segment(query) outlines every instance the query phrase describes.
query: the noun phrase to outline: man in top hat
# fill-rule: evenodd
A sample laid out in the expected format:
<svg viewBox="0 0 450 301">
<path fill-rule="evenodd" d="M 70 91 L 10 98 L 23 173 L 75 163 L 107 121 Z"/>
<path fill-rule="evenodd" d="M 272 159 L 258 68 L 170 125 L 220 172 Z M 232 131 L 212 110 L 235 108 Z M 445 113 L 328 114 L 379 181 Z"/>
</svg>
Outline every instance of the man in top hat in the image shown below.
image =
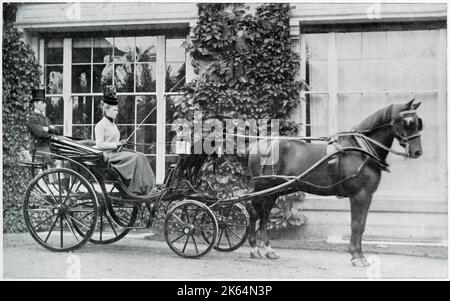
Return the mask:
<svg viewBox="0 0 450 301">
<path fill-rule="evenodd" d="M 49 120 L 45 115 L 46 106 L 45 93 L 45 89 L 36 89 L 32 91 L 32 99 L 29 101 L 32 106 L 32 111 L 29 117 L 28 123 L 28 127 L 32 136 L 33 136 L 34 140 L 32 143 L 32 152 L 39 151 L 50 152 L 50 138 L 52 134 L 62 134 L 62 132 L 54 127 Z M 47 163 L 49 162 L 49 156 L 43 156 L 43 160 Z"/>
</svg>

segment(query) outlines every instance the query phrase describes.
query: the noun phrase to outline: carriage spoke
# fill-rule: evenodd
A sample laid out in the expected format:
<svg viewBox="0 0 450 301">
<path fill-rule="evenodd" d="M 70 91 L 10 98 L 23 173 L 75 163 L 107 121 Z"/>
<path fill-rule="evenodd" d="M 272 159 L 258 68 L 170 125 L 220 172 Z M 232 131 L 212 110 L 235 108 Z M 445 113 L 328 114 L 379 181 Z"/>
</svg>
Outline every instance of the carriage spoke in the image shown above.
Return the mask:
<svg viewBox="0 0 450 301">
<path fill-rule="evenodd" d="M 119 236 L 115 229 L 113 225 L 113 223 L 110 217 L 105 213 L 105 217 L 106 217 L 108 222 L 110 225 L 110 226 L 112 229 L 116 237 L 118 237 Z"/>
<path fill-rule="evenodd" d="M 60 172 L 56 173 L 58 174 L 58 177 L 59 189 L 56 190 L 58 190 L 60 202 L 62 202 L 61 187 L 61 179 Z M 61 219 L 61 226 L 62 224 L 62 217 Z"/>
<path fill-rule="evenodd" d="M 67 193 L 67 195 L 63 203 L 64 204 L 66 203 L 69 198 L 70 195 L 75 184 L 78 180 L 76 177 L 75 181 L 72 182 L 72 184 Z M 78 190 L 78 189 L 81 185 L 82 184 L 81 181 L 78 184 L 77 189 L 76 187 L 75 191 Z"/>
<path fill-rule="evenodd" d="M 209 243 L 204 240 L 201 236 L 198 236 L 198 237 L 201 241 L 203 243 L 207 246 L 209 246 Z M 211 238 L 212 235 L 213 237 L 213 234 L 212 234 L 208 237 L 207 238 L 207 239 Z"/>
<path fill-rule="evenodd" d="M 58 220 L 58 216 L 53 223 L 49 232 L 45 240 L 45 242 L 46 244 L 48 240 Z"/>
<path fill-rule="evenodd" d="M 188 224 L 184 221 L 180 219 L 182 218 L 179 218 L 174 212 L 173 216 L 177 219 L 179 219 L 177 220 L 183 224 L 183 225 L 187 225 Z"/>
<path fill-rule="evenodd" d="M 246 229 L 247 225 L 246 224 L 244 225 L 245 224 L 240 224 L 226 223 L 227 227 L 245 227 Z"/>
<path fill-rule="evenodd" d="M 43 208 L 27 208 L 27 211 L 49 211 L 53 210 L 53 208 L 45 207 Z"/>
<path fill-rule="evenodd" d="M 170 242 L 172 244 L 187 234 L 183 233 L 175 239 Z"/>
<path fill-rule="evenodd" d="M 231 229 L 229 228 L 227 229 L 231 232 L 237 237 L 241 240 L 244 238 L 238 234 Z"/>
<path fill-rule="evenodd" d="M 130 224 L 128 223 L 130 222 L 121 217 L 117 215 L 116 215 L 118 219 L 119 219 L 126 224 Z"/>
<path fill-rule="evenodd" d="M 194 235 L 191 235 L 193 243 L 194 243 L 194 245 L 197 255 L 199 252 L 194 236 Z"/>
<path fill-rule="evenodd" d="M 47 186 L 48 190 L 48 191 L 52 197 L 55 202 L 55 204 L 59 204 L 59 203 L 56 199 L 51 190 L 44 177 L 42 179 L 46 186 Z"/>
<path fill-rule="evenodd" d="M 70 219 L 71 219 L 82 226 L 88 229 L 89 231 L 90 229 L 90 228 L 84 224 L 83 223 L 72 216 L 70 215 L 68 215 Z"/>
<path fill-rule="evenodd" d="M 63 239 L 64 235 L 63 222 L 63 218 L 64 217 L 60 216 L 60 245 L 62 249 L 63 247 Z"/>
<path fill-rule="evenodd" d="M 187 224 L 188 223 L 190 223 L 190 219 L 188 214 L 186 206 L 185 207 L 184 205 L 183 210 L 186 215 Z"/>
<path fill-rule="evenodd" d="M 197 207 L 194 213 L 193 220 L 192 218 L 192 222 L 193 224 L 195 220 L 199 209 L 201 208 L 199 207 Z"/>
<path fill-rule="evenodd" d="M 33 191 L 30 193 L 33 194 L 45 202 L 53 206 L 54 204 L 44 198 Z"/>
<path fill-rule="evenodd" d="M 222 229 L 222 231 L 220 233 L 218 240 L 217 245 L 221 245 L 220 244 L 222 238 L 223 232 L 224 234 L 224 229 Z"/>
<path fill-rule="evenodd" d="M 190 236 L 188 233 L 187 238 L 186 240 L 183 248 L 182 253 L 184 253 L 186 249 Z"/>
<path fill-rule="evenodd" d="M 80 241 L 77 236 L 73 229 L 72 225 L 70 223 L 65 215 L 64 214 L 64 219 L 66 222 L 70 230 L 78 242 L 80 242 Z"/>
<path fill-rule="evenodd" d="M 55 214 L 50 215 L 49 217 L 42 221 L 38 224 L 33 227 L 33 230 L 36 230 L 37 226 L 38 227 L 47 221 L 51 218 L 55 216 Z"/>
<path fill-rule="evenodd" d="M 226 229 L 224 229 L 226 239 L 227 239 L 229 247 L 232 247 L 232 245 L 230 241 L 230 239 L 228 233 Z"/>
<path fill-rule="evenodd" d="M 100 215 L 100 235 L 99 233 L 100 237 L 100 241 L 102 241 L 103 224 L 103 211 Z"/>
</svg>

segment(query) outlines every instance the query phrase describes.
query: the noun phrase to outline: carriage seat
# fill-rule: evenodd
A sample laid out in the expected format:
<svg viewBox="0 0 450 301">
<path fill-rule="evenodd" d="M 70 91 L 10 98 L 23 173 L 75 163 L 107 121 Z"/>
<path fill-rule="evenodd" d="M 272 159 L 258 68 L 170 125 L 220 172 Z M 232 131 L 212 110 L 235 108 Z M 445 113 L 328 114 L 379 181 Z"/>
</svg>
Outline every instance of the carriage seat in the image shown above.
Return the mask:
<svg viewBox="0 0 450 301">
<path fill-rule="evenodd" d="M 106 166 L 107 161 L 103 151 L 92 146 L 96 143 L 92 140 L 77 140 L 70 137 L 54 135 L 51 138 L 51 152 L 59 155 L 67 157 L 76 161 L 80 162 L 85 165 L 92 166 Z"/>
</svg>

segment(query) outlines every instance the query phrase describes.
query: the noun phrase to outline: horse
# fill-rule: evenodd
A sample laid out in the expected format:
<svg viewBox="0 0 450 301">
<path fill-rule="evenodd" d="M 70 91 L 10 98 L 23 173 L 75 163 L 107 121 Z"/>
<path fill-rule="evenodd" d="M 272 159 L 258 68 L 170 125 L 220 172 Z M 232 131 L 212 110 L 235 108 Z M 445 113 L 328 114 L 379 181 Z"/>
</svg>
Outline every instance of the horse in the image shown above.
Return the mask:
<svg viewBox="0 0 450 301">
<path fill-rule="evenodd" d="M 258 196 L 251 200 L 249 211 L 250 216 L 249 242 L 251 247 L 250 254 L 251 258 L 261 258 L 278 259 L 279 255 L 271 248 L 267 233 L 267 226 L 271 210 L 278 196 L 298 191 L 325 196 L 333 195 L 349 198 L 351 210 L 351 237 L 348 249 L 352 257 L 351 261 L 353 265 L 362 267 L 370 265 L 363 254 L 361 243 L 367 216 L 373 195 L 379 186 L 382 171 L 388 171 L 386 161 L 389 151 L 408 157 L 416 159 L 422 155 L 422 151 L 420 133 L 422 129 L 422 119 L 417 116 L 416 110 L 420 104 L 413 99 L 405 104 L 392 104 L 376 112 L 367 118 L 349 132 L 338 133 L 335 137 L 334 144 L 337 149 L 350 148 L 354 151 L 343 151 L 334 158 L 317 165 L 307 176 L 299 178 L 289 189 L 269 195 Z M 254 192 L 261 191 L 284 183 L 290 177 L 299 176 L 325 156 L 326 143 L 309 143 L 301 139 L 280 139 L 276 141 L 279 160 L 271 164 L 262 164 L 267 156 L 256 148 L 261 147 L 261 141 L 254 142 L 249 148 L 248 166 L 250 174 L 254 180 Z M 405 150 L 404 154 L 390 148 L 395 138 Z M 258 220 L 262 244 L 257 247 L 256 230 L 256 224 Z M 366 150 L 356 152 L 354 148 Z"/>
</svg>

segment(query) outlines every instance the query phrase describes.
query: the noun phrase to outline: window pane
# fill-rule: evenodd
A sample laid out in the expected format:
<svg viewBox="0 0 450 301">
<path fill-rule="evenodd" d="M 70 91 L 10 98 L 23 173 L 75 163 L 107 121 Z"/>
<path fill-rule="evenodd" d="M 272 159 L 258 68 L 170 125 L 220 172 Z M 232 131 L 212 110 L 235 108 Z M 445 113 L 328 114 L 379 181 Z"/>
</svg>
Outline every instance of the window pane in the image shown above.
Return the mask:
<svg viewBox="0 0 450 301">
<path fill-rule="evenodd" d="M 156 63 L 138 63 L 140 64 L 136 64 L 136 91 L 139 92 L 155 92 L 156 90 Z"/>
<path fill-rule="evenodd" d="M 362 32 L 362 53 L 364 58 L 385 58 L 388 56 L 387 51 L 387 32 Z"/>
<path fill-rule="evenodd" d="M 183 86 L 185 82 L 185 64 L 183 63 L 169 63 L 167 64 L 166 75 L 166 91 L 169 92 L 175 92 L 179 91 L 182 86 L 183 88 Z"/>
<path fill-rule="evenodd" d="M 185 60 L 185 48 L 183 47 L 182 46 L 185 41 L 185 39 L 167 39 L 166 42 L 166 61 L 169 62 L 184 62 Z"/>
<path fill-rule="evenodd" d="M 328 108 L 329 110 L 328 101 L 328 94 L 308 94 L 310 102 L 310 118 L 311 136 L 317 136 L 328 135 L 328 123 L 329 117 Z"/>
<path fill-rule="evenodd" d="M 326 61 L 310 61 L 309 64 L 309 75 L 310 79 L 309 84 L 311 88 L 311 90 L 318 91 L 324 91 L 328 90 L 328 65 Z"/>
<path fill-rule="evenodd" d="M 100 64 L 102 65 L 93 65 L 93 91 L 94 93 L 98 93 L 103 91 L 103 87 L 107 85 L 112 85 L 112 75 L 113 65 L 111 64 L 106 65 Z"/>
<path fill-rule="evenodd" d="M 114 59 L 113 61 L 118 63 L 133 62 L 134 60 L 135 38 L 133 37 L 121 37 L 119 38 L 114 38 Z"/>
<path fill-rule="evenodd" d="M 96 63 L 107 63 L 112 62 L 113 50 L 113 38 L 94 38 L 93 58 L 93 62 Z"/>
<path fill-rule="evenodd" d="M 362 94 L 358 94 L 338 94 L 338 114 L 337 112 L 338 119 L 338 131 L 349 131 L 358 124 L 365 118 L 370 114 L 365 110 L 366 107 L 363 102 Z"/>
<path fill-rule="evenodd" d="M 136 37 L 136 61 L 139 62 L 156 62 L 156 37 Z"/>
<path fill-rule="evenodd" d="M 152 125 L 143 125 L 137 129 L 136 134 L 136 151 L 138 151 L 147 154 L 156 154 L 156 126 Z"/>
<path fill-rule="evenodd" d="M 361 33 L 336 33 L 336 43 L 337 59 L 361 59 Z"/>
<path fill-rule="evenodd" d="M 80 139 L 92 139 L 92 133 L 93 131 L 92 126 L 78 126 L 74 125 L 73 127 L 72 125 L 72 137 Z"/>
<path fill-rule="evenodd" d="M 72 97 L 72 106 L 73 110 L 72 121 L 75 124 L 92 124 L 92 97 L 90 96 L 74 96 L 76 97 Z"/>
<path fill-rule="evenodd" d="M 91 91 L 91 65 L 73 65 L 72 68 L 72 93 L 90 93 Z"/>
<path fill-rule="evenodd" d="M 46 70 L 45 77 L 46 87 L 47 85 L 46 93 L 49 94 L 62 94 L 63 90 L 63 67 L 61 66 L 46 66 L 45 69 Z"/>
<path fill-rule="evenodd" d="M 63 123 L 63 116 L 64 102 L 63 97 L 47 97 L 46 100 L 47 104 L 46 111 L 46 116 L 50 119 L 51 123 L 56 125 L 57 124 L 62 125 Z"/>
<path fill-rule="evenodd" d="M 173 123 L 173 121 L 177 118 L 174 118 L 174 113 L 176 112 L 175 108 L 174 103 L 179 102 L 179 100 L 184 96 L 178 95 L 167 95 L 166 98 L 166 123 L 169 124 Z"/>
<path fill-rule="evenodd" d="M 437 89 L 437 85 L 438 79 L 436 69 L 437 71 L 437 65 L 436 67 L 437 62 L 435 58 L 429 59 L 424 58 L 422 59 L 416 59 L 414 62 L 414 71 L 415 77 L 415 90 L 432 90 Z"/>
<path fill-rule="evenodd" d="M 94 97 L 94 124 L 98 123 L 103 117 L 102 108 L 101 109 L 102 96 L 98 96 Z"/>
<path fill-rule="evenodd" d="M 130 143 L 133 143 L 135 134 L 132 135 L 134 136 L 130 136 L 133 132 L 135 127 L 133 126 L 131 126 L 117 125 L 120 132 L 120 140 L 121 140 L 129 138 Z M 133 149 L 133 147 L 128 147 L 131 149 Z"/>
<path fill-rule="evenodd" d="M 136 96 L 137 108 L 137 117 L 136 124 L 140 124 L 144 119 L 145 118 L 144 124 L 156 124 L 157 122 L 157 112 L 156 108 L 147 118 L 147 115 L 156 107 L 157 103 L 156 96 L 152 96 L 148 95 L 149 96 Z"/>
<path fill-rule="evenodd" d="M 306 51 L 307 59 L 327 59 L 328 57 L 328 34 L 324 33 L 325 34 L 306 34 L 305 37 L 306 47 Z"/>
<path fill-rule="evenodd" d="M 116 119 L 116 123 L 119 124 L 134 124 L 135 122 L 135 111 L 134 96 L 130 95 L 126 96 L 121 95 L 123 96 L 118 96 L 118 100 L 119 104 L 118 107 L 119 113 Z"/>
<path fill-rule="evenodd" d="M 362 66 L 361 61 L 338 61 L 338 90 L 341 91 L 359 90 L 360 91 L 364 89 L 363 85 L 362 76 Z"/>
<path fill-rule="evenodd" d="M 369 91 L 373 91 L 386 90 L 388 87 L 388 78 L 389 76 L 388 71 L 388 67 L 391 61 L 387 60 L 367 60 L 362 62 L 362 67 L 363 73 L 359 80 L 355 76 L 354 81 L 355 84 L 359 84 L 364 82 L 366 87 L 365 89 Z"/>
<path fill-rule="evenodd" d="M 63 62 L 63 40 L 61 39 L 51 39 L 45 41 L 44 60 L 45 64 L 62 64 Z"/>
<path fill-rule="evenodd" d="M 89 38 L 85 39 L 73 39 L 72 42 L 72 63 L 91 63 L 92 38 Z"/>
<path fill-rule="evenodd" d="M 116 66 L 115 64 L 114 84 L 117 88 L 117 92 L 134 92 L 134 65 L 132 64 L 117 64 Z"/>
</svg>

